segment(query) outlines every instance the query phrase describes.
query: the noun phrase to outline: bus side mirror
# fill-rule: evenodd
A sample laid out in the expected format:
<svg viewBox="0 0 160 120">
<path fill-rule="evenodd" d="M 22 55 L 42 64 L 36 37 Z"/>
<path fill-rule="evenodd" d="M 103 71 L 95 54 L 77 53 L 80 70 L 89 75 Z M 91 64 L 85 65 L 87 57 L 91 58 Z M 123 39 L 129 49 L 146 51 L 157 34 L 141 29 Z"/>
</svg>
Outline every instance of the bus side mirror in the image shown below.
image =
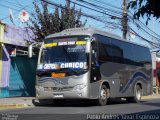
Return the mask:
<svg viewBox="0 0 160 120">
<path fill-rule="evenodd" d="M 28 50 L 28 57 L 31 58 L 32 58 L 33 55 L 35 55 L 35 52 L 33 52 L 33 48 L 39 48 L 42 44 L 42 42 L 34 42 L 36 43 L 31 43 L 33 44 L 29 45 Z"/>
<path fill-rule="evenodd" d="M 94 45 L 96 44 L 96 40 L 94 36 L 91 40 L 91 44 Z"/>
<path fill-rule="evenodd" d="M 32 52 L 33 46 L 31 45 L 29 45 L 28 50 L 28 57 L 31 58 L 32 58 L 33 54 L 33 50 Z"/>
</svg>

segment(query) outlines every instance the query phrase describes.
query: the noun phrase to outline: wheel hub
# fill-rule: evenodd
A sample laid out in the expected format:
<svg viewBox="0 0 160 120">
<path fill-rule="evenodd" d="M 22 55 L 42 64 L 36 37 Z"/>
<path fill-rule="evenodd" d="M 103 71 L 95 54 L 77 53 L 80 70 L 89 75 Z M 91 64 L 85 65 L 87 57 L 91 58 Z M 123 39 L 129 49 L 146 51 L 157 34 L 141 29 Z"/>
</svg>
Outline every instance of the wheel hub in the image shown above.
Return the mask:
<svg viewBox="0 0 160 120">
<path fill-rule="evenodd" d="M 101 98 L 102 100 L 106 100 L 107 97 L 106 92 L 103 88 L 101 91 Z"/>
<path fill-rule="evenodd" d="M 136 96 L 139 101 L 141 97 L 141 93 L 138 89 L 136 92 Z"/>
</svg>

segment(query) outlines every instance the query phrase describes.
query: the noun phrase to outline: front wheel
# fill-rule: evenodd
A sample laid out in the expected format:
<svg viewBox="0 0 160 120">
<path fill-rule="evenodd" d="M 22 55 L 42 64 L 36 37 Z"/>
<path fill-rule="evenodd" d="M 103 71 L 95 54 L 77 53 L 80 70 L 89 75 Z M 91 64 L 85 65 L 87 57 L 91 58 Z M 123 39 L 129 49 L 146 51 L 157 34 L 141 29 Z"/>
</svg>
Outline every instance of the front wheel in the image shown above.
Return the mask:
<svg viewBox="0 0 160 120">
<path fill-rule="evenodd" d="M 138 85 L 136 85 L 134 89 L 134 97 L 130 97 L 126 98 L 127 102 L 129 102 L 140 103 L 142 94 L 142 90 L 140 86 Z"/>
<path fill-rule="evenodd" d="M 33 105 L 38 106 L 43 106 L 53 104 L 53 100 L 51 99 L 33 99 L 32 101 Z"/>
<path fill-rule="evenodd" d="M 108 91 L 107 87 L 104 85 L 102 85 L 100 92 L 100 96 L 98 100 L 97 101 L 97 105 L 102 106 L 106 105 L 107 104 L 108 94 L 109 94 Z"/>
</svg>

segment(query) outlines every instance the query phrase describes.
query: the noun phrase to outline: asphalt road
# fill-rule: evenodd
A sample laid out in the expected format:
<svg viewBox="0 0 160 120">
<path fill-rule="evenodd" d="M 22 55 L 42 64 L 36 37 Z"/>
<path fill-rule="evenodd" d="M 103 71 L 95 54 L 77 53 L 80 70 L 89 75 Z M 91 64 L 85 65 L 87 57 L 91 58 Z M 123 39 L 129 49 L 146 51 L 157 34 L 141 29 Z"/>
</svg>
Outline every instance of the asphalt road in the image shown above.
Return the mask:
<svg viewBox="0 0 160 120">
<path fill-rule="evenodd" d="M 113 101 L 108 104 L 109 105 L 103 106 L 94 106 L 94 104 L 87 102 L 82 103 L 78 103 L 74 101 L 70 101 L 66 104 L 62 106 L 49 105 L 30 108 L 16 109 L 0 111 L 1 116 L 2 120 L 5 120 L 5 118 L 15 118 L 14 120 L 63 120 L 84 120 L 88 119 L 97 120 L 101 119 L 105 120 L 109 118 L 110 119 L 126 119 L 133 120 L 144 119 L 142 120 L 150 119 L 159 120 L 160 118 L 160 99 L 147 99 L 138 104 L 136 103 L 128 103 L 127 104 L 125 100 L 118 101 L 120 100 Z"/>
</svg>

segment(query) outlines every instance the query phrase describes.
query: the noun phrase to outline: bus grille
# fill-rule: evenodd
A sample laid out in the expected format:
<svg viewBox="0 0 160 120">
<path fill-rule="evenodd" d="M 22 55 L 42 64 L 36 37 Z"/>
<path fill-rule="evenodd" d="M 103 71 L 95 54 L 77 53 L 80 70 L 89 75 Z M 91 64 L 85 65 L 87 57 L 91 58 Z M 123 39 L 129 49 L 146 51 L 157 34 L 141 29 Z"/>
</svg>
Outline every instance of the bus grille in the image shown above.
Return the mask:
<svg viewBox="0 0 160 120">
<path fill-rule="evenodd" d="M 69 91 L 73 89 L 73 87 L 44 87 L 44 90 L 47 91 Z"/>
</svg>

